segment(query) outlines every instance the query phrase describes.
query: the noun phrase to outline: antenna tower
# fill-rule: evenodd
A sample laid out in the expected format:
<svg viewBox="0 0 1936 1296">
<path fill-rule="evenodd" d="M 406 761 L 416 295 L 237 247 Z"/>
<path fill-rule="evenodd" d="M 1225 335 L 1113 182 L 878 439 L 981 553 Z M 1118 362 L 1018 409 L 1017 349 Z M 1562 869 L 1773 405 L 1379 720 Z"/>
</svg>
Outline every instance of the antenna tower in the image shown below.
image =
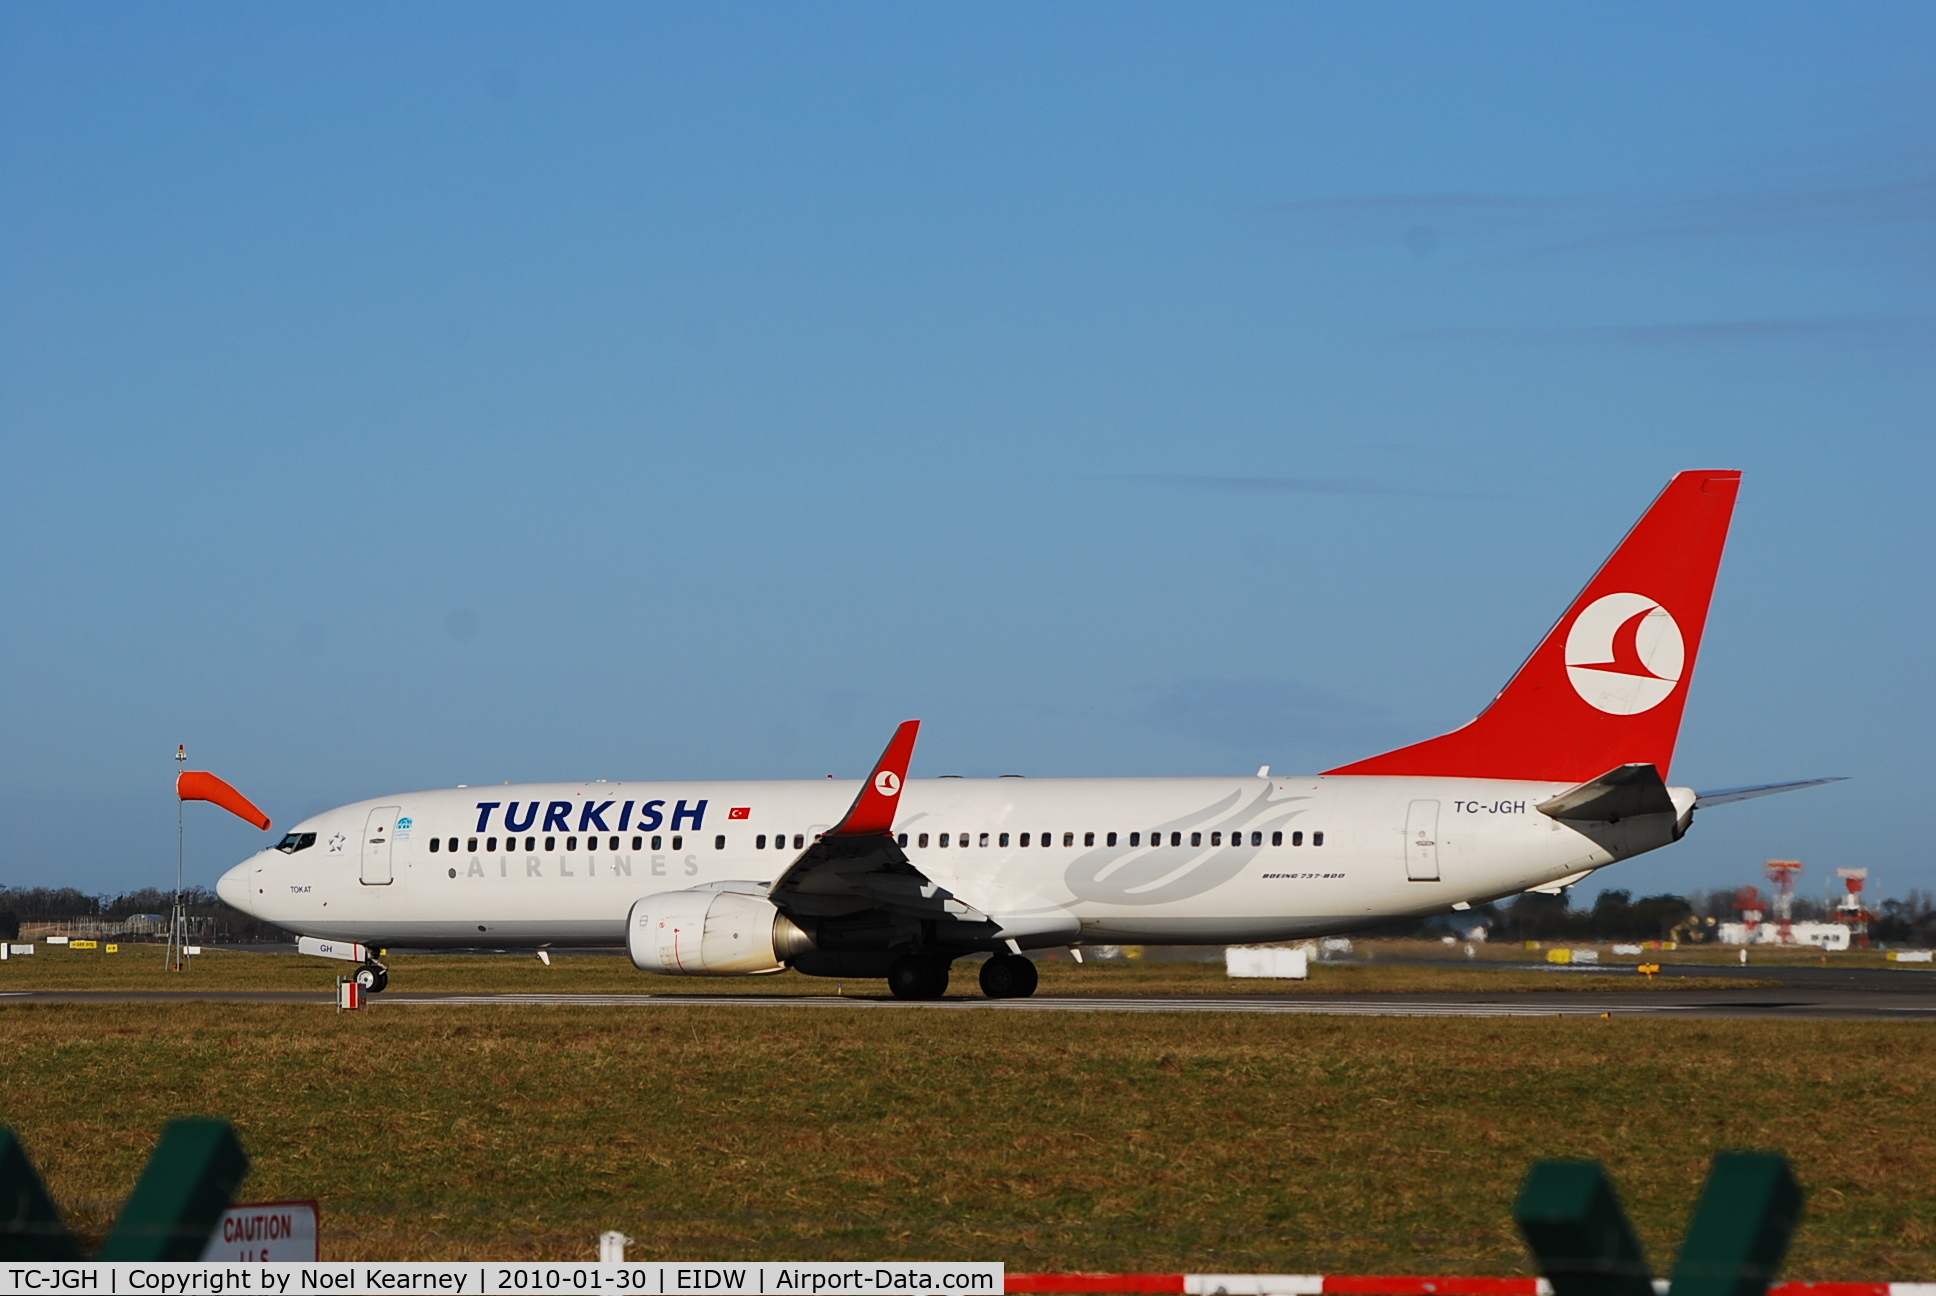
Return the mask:
<svg viewBox="0 0 1936 1296">
<path fill-rule="evenodd" d="M 1778 943 L 1789 946 L 1795 943 L 1793 931 L 1793 901 L 1796 882 L 1803 870 L 1802 862 L 1790 860 L 1770 860 L 1765 864 L 1766 875 L 1773 887 L 1773 909 L 1777 921 Z"/>
<path fill-rule="evenodd" d="M 1867 868 L 1837 869 L 1837 876 L 1844 881 L 1845 893 L 1837 907 L 1838 918 L 1849 925 L 1854 942 L 1858 947 L 1867 948 L 1869 944 L 1868 925 L 1873 916 L 1867 909 L 1863 896 L 1869 872 Z"/>
<path fill-rule="evenodd" d="M 1742 916 L 1747 945 L 1756 943 L 1757 931 L 1766 907 L 1760 893 L 1756 887 L 1749 885 L 1741 888 L 1735 893 L 1734 904 Z"/>
</svg>

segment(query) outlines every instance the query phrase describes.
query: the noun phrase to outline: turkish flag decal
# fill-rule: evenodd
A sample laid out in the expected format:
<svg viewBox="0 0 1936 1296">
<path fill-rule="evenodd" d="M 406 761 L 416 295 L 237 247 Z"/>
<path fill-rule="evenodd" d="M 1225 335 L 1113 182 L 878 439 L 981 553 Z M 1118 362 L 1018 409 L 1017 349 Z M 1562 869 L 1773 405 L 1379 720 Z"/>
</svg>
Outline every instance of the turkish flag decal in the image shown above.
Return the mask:
<svg viewBox="0 0 1936 1296">
<path fill-rule="evenodd" d="M 750 807 L 733 807 L 729 809 L 728 820 L 746 820 L 750 818 Z"/>
</svg>

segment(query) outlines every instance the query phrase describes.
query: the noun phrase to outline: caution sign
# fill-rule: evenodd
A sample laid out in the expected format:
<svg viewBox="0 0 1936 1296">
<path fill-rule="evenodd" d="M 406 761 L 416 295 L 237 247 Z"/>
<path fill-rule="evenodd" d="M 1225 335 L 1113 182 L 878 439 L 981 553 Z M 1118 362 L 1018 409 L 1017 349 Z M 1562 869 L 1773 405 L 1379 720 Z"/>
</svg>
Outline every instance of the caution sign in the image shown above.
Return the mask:
<svg viewBox="0 0 1936 1296">
<path fill-rule="evenodd" d="M 316 1262 L 318 1258 L 319 1209 L 316 1201 L 306 1200 L 234 1204 L 222 1217 L 200 1258 L 203 1262 Z"/>
</svg>

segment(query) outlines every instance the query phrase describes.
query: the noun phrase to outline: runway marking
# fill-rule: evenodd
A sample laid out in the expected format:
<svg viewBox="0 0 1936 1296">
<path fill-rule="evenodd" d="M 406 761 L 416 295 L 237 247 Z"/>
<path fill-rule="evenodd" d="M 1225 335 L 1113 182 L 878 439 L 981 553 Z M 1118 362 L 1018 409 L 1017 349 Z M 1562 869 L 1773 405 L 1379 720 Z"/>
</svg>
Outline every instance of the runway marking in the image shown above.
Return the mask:
<svg viewBox="0 0 1936 1296">
<path fill-rule="evenodd" d="M 640 1007 L 689 1006 L 968 1010 L 1042 1012 L 1227 1013 L 1377 1016 L 1527 1017 L 1624 1015 L 1697 1011 L 1707 1005 L 1670 1003 L 1656 1004 L 1507 1004 L 1424 1001 L 1325 1000 L 1262 1000 L 1248 997 L 1145 1000 L 1108 998 L 1041 998 L 997 1000 L 968 998 L 916 1001 L 841 996 L 631 995 L 506 994 L 502 995 L 416 995 L 368 1002 L 413 1006 Z"/>
</svg>

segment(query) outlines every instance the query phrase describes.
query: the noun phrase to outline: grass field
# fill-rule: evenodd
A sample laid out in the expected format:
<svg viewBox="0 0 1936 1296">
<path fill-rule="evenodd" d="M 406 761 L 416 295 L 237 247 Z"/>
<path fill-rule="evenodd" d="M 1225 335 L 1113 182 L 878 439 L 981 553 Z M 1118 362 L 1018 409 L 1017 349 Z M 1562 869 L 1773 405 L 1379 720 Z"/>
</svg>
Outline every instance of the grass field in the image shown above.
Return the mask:
<svg viewBox="0 0 1936 1296">
<path fill-rule="evenodd" d="M 1650 982 L 1627 969 L 1604 973 L 1384 962 L 1316 963 L 1306 981 L 1229 979 L 1220 963 L 1092 960 L 1081 966 L 1065 960 L 1040 963 L 1043 994 L 1188 993 L 1192 994 L 1429 992 L 1561 990 L 1738 988 L 1775 984 L 1735 978 L 1677 978 Z M 639 973 L 621 953 L 559 954 L 548 968 L 530 955 L 396 955 L 387 959 L 394 991 L 483 992 L 790 994 L 885 994 L 885 982 L 875 978 L 843 983 L 791 973 L 745 978 L 670 978 Z M 350 964 L 289 954 L 213 951 L 194 960 L 190 972 L 172 975 L 163 969 L 160 946 L 143 945 L 112 954 L 45 947 L 37 955 L 0 964 L 0 989 L 309 990 L 325 993 Z M 950 990 L 959 994 L 977 994 L 974 963 L 957 963 Z"/>
<path fill-rule="evenodd" d="M 77 1229 L 101 1236 L 167 1118 L 213 1112 L 236 1120 L 255 1163 L 245 1196 L 319 1198 L 327 1258 L 591 1258 L 596 1232 L 619 1227 L 638 1240 L 635 1258 L 997 1258 L 1018 1269 L 1525 1273 L 1509 1205 L 1525 1168 L 1539 1156 L 1596 1156 L 1609 1163 L 1657 1266 L 1667 1268 L 1712 1151 L 1757 1146 L 1788 1152 L 1811 1197 L 1788 1273 L 1803 1278 L 1936 1279 L 1936 1029 L 1923 1024 L 1314 1018 L 1219 1015 L 852 1013 L 819 1010 L 422 1008 L 395 1005 L 343 1016 L 325 1007 L 174 1004 L 1 1008 L 0 1120 L 15 1125 Z"/>
</svg>

